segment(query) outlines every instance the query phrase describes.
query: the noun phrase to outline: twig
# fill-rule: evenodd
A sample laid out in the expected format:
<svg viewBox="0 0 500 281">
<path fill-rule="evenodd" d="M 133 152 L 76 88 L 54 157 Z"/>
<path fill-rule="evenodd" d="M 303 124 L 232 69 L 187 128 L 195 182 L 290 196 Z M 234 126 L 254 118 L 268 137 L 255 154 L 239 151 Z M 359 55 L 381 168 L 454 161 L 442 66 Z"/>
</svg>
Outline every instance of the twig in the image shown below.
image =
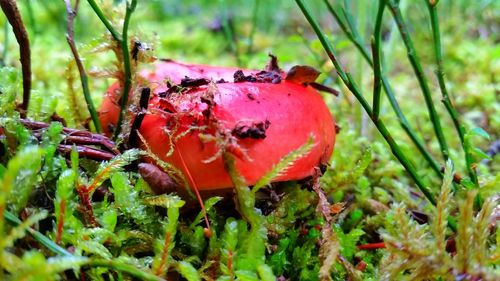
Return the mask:
<svg viewBox="0 0 500 281">
<path fill-rule="evenodd" d="M 390 147 L 394 155 L 405 168 L 418 187 L 422 192 L 431 204 L 435 205 L 436 203 L 434 196 L 425 184 L 407 157 L 393 138 L 383 122 L 379 119 L 374 119 L 372 109 L 355 83 L 350 74 L 346 72 L 339 62 L 331 44 L 326 37 L 303 0 L 295 0 L 310 24 L 314 30 L 333 64 L 340 78 L 353 94 L 369 116 Z"/>
<path fill-rule="evenodd" d="M 449 159 L 449 152 L 448 148 L 441 125 L 439 117 L 434 106 L 429 86 L 415 49 L 407 28 L 405 21 L 403 20 L 399 5 L 395 0 L 386 0 L 386 4 L 387 4 L 399 29 L 402 38 L 407 50 L 408 57 L 420 85 L 429 113 L 430 118 L 437 138 L 439 143 L 444 160 Z"/>
<path fill-rule="evenodd" d="M 132 3 L 126 2 L 126 12 L 122 32 L 122 38 L 120 43 L 122 52 L 125 78 L 124 85 L 123 93 L 120 99 L 120 111 L 116 129 L 113 138 L 116 139 L 119 135 L 121 130 L 121 126 L 126 112 L 128 102 L 128 98 L 129 94 L 132 84 L 132 76 L 130 62 L 130 54 L 128 46 L 128 29 L 131 15 L 135 9 L 137 4 L 137 0 L 131 0 Z"/>
<path fill-rule="evenodd" d="M 415 130 L 411 126 L 402 111 L 397 101 L 393 90 L 387 78 L 383 72 L 380 73 L 383 88 L 390 103 L 403 129 L 412 141 L 429 165 L 438 176 L 442 178 L 443 176 L 440 170 L 440 166 L 431 154 L 427 150 L 423 142 L 417 135 Z M 326 0 L 324 0 L 327 8 L 334 17 L 343 31 L 349 39 L 358 49 L 369 65 L 373 68 L 373 62 L 367 50 L 352 34 L 353 33 L 358 34 L 356 30 L 351 32 L 341 19 L 340 16 L 330 3 Z"/>
<path fill-rule="evenodd" d="M 115 154 L 98 149 L 90 147 L 84 146 L 77 146 L 77 151 L 80 157 L 99 161 L 108 161 L 113 158 Z M 62 144 L 58 145 L 57 150 L 61 153 L 69 155 L 70 154 L 72 149 L 73 149 L 73 145 L 65 145 Z"/>
<path fill-rule="evenodd" d="M 359 245 L 356 247 L 360 250 L 369 250 L 385 248 L 385 243 L 383 242 L 378 242 L 376 243 L 371 243 Z"/>
<path fill-rule="evenodd" d="M 119 151 L 115 149 L 115 143 L 107 137 L 103 135 L 99 134 L 95 134 L 88 131 L 75 129 L 64 127 L 62 131 L 65 135 L 65 139 L 62 141 L 69 142 L 76 144 L 88 144 L 99 145 L 112 152 L 119 155 Z M 48 128 L 49 124 L 43 122 L 28 120 L 30 119 L 21 119 L 20 122 L 26 127 L 32 130 L 36 130 Z M 91 140 L 91 142 L 86 142 L 85 139 Z"/>
<path fill-rule="evenodd" d="M 372 52 L 373 60 L 374 78 L 373 101 L 373 109 L 374 119 L 378 120 L 380 112 L 380 105 L 381 83 L 381 71 L 382 73 L 380 57 L 381 49 L 380 45 L 381 37 L 381 30 L 383 15 L 385 7 L 385 3 L 384 0 L 379 0 L 379 6 L 376 18 L 374 33 L 372 40 Z"/>
<path fill-rule="evenodd" d="M 70 0 L 64 0 L 68 17 L 67 18 L 67 31 L 66 38 L 69 45 L 77 66 L 80 76 L 82 87 L 83 92 L 88 109 L 93 122 L 97 133 L 101 133 L 102 129 L 101 124 L 99 120 L 98 115 L 91 97 L 89 88 L 88 83 L 88 77 L 85 70 L 77 50 L 74 39 L 74 29 L 73 31 L 74 20 L 78 12 L 79 0 L 76 0 L 75 4 L 73 9 L 71 6 Z"/>
<path fill-rule="evenodd" d="M 120 153 L 119 151 L 115 149 L 115 143 L 106 137 L 100 134 L 96 134 L 86 131 L 67 128 L 63 128 L 62 133 L 64 134 L 64 138 L 57 148 L 60 153 L 66 154 L 70 154 L 72 149 L 75 145 L 80 157 L 96 160 L 98 161 L 109 160 Z M 49 124 L 41 122 L 33 121 L 26 119 L 21 119 L 21 121 L 26 128 L 33 130 L 33 135 L 38 138 L 42 137 L 39 131 L 49 127 Z M 88 145 L 101 147 L 101 149 L 88 146 Z"/>
<path fill-rule="evenodd" d="M 139 140 L 138 131 L 140 128 L 143 120 L 146 114 L 146 113 L 151 92 L 151 89 L 147 87 L 144 87 L 141 92 L 141 95 L 139 103 L 140 110 L 135 117 L 132 123 L 130 133 L 128 140 L 128 143 L 130 147 L 135 148 L 133 147 L 138 147 L 139 143 Z"/>
<path fill-rule="evenodd" d="M 465 143 L 465 129 L 461 121 L 461 119 L 450 98 L 448 92 L 444 78 L 444 73 L 442 59 L 442 50 L 440 36 L 439 19 L 437 11 L 437 1 L 426 0 L 429 11 L 433 33 L 434 47 L 437 68 L 435 72 L 438 80 L 443 99 L 442 100 L 453 122 L 460 139 L 465 155 L 466 166 L 469 176 L 474 184 L 478 187 L 478 180 L 476 171 L 473 168 L 473 160 L 469 151 L 468 147 Z"/>
<path fill-rule="evenodd" d="M 122 123 L 127 109 L 128 98 L 132 83 L 132 74 L 130 62 L 130 56 L 128 44 L 128 29 L 131 15 L 137 6 L 137 0 L 126 1 L 126 12 L 121 36 L 107 19 L 100 8 L 94 0 L 86 0 L 89 4 L 108 30 L 113 38 L 120 46 L 122 52 L 124 73 L 124 83 L 123 92 L 120 101 L 120 110 L 115 132 L 113 138 L 115 139 L 120 135 Z"/>
<path fill-rule="evenodd" d="M 28 108 L 30 99 L 31 81 L 31 62 L 30 45 L 29 38 L 27 33 L 15 0 L 0 0 L 0 5 L 10 24 L 13 28 L 14 33 L 19 46 L 20 55 L 20 59 L 22 67 L 23 85 L 23 100 L 20 109 L 21 116 L 25 118 Z"/>
</svg>

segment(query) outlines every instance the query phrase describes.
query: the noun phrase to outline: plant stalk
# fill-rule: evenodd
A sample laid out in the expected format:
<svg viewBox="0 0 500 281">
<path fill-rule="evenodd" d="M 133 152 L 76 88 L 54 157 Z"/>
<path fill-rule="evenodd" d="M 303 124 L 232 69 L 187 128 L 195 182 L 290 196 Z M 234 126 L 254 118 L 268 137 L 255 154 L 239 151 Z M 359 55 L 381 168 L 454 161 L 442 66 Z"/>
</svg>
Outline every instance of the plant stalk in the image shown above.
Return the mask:
<svg viewBox="0 0 500 281">
<path fill-rule="evenodd" d="M 225 37 L 228 42 L 230 50 L 232 51 L 234 55 L 236 60 L 236 63 L 240 68 L 242 63 L 241 61 L 239 52 L 237 39 L 235 34 L 232 22 L 230 20 L 225 1 L 223 1 L 225 0 L 221 1 L 222 7 L 221 6 L 222 14 L 222 26 L 223 32 Z"/>
<path fill-rule="evenodd" d="M 306 5 L 303 0 L 296 0 L 296 2 L 299 6 L 308 21 L 317 35 L 328 56 L 334 65 L 339 76 L 360 103 L 390 147 L 393 154 L 397 158 L 407 171 L 416 184 L 431 204 L 436 205 L 436 201 L 434 196 L 422 180 L 413 166 L 407 157 L 403 152 L 390 133 L 381 119 L 374 119 L 372 109 L 355 83 L 350 74 L 346 72 L 339 62 L 332 46 L 319 26 L 318 22 L 313 18 L 309 9 Z"/>
<path fill-rule="evenodd" d="M 381 83 L 381 73 L 382 73 L 380 56 L 381 50 L 381 45 L 380 47 L 381 39 L 381 28 L 384 10 L 385 8 L 385 3 L 383 0 L 379 0 L 379 5 L 376 20 L 374 32 L 374 36 L 372 39 L 372 54 L 373 58 L 374 78 L 373 101 L 373 114 L 374 119 L 378 119 L 380 112 L 380 105 Z"/>
<path fill-rule="evenodd" d="M 253 50 L 252 51 L 254 40 L 254 38 L 257 27 L 258 13 L 260 4 L 260 0 L 255 0 L 255 3 L 253 8 L 252 17 L 252 25 L 251 30 L 249 36 L 249 41 L 247 50 L 247 54 L 251 54 Z"/>
<path fill-rule="evenodd" d="M 2 53 L 2 57 L 0 61 L 1 66 L 5 66 L 6 64 L 6 60 L 8 53 L 9 34 L 9 24 L 10 23 L 6 22 L 4 24 L 4 33 L 5 35 L 3 44 L 4 48 Z"/>
<path fill-rule="evenodd" d="M 415 130 L 411 126 L 402 111 L 397 101 L 393 90 L 385 74 L 381 71 L 380 75 L 381 77 L 382 85 L 392 107 L 403 129 L 412 141 L 434 172 L 442 179 L 443 177 L 440 166 L 431 154 L 427 150 L 423 142 L 417 135 Z M 369 65 L 373 68 L 373 61 L 366 48 L 352 34 L 357 34 L 357 30 L 350 31 L 343 21 L 341 20 L 340 16 L 330 3 L 326 0 L 324 0 L 327 8 L 336 20 L 339 25 L 348 38 L 358 49 Z"/>
<path fill-rule="evenodd" d="M 439 143 L 444 160 L 449 159 L 449 151 L 441 125 L 439 117 L 434 106 L 429 85 L 418 57 L 411 38 L 406 24 L 402 17 L 399 5 L 395 0 L 385 0 L 388 6 L 398 27 L 399 31 L 407 50 L 407 55 L 420 85 L 428 110 L 431 122 L 432 122 L 435 133 Z"/>
<path fill-rule="evenodd" d="M 100 8 L 96 3 L 94 0 L 87 0 L 87 1 L 94 11 L 99 18 L 100 19 L 111 34 L 114 40 L 117 40 L 115 41 L 119 42 L 121 41 L 121 37 L 111 24 L 107 19 L 104 14 Z"/>
<path fill-rule="evenodd" d="M 92 99 L 90 93 L 88 82 L 88 77 L 78 52 L 74 39 L 74 31 L 73 27 L 75 18 L 78 12 L 79 0 L 76 0 L 74 8 L 71 7 L 70 0 L 64 0 L 66 6 L 66 10 L 68 15 L 67 20 L 67 31 L 66 38 L 69 45 L 77 66 L 79 72 L 82 88 L 82 89 L 87 106 L 89 112 L 96 131 L 97 133 L 101 133 L 102 129 L 100 121 Z"/>
<path fill-rule="evenodd" d="M 117 139 L 121 131 L 121 128 L 127 107 L 129 94 L 132 84 L 132 74 L 130 62 L 130 54 L 128 44 L 128 29 L 131 16 L 137 5 L 137 0 L 126 1 L 126 12 L 121 36 L 108 20 L 100 8 L 94 0 L 86 0 L 111 34 L 113 38 L 120 46 L 122 52 L 124 73 L 124 83 L 123 92 L 120 101 L 120 110 L 117 124 L 113 135 L 113 139 Z"/>
<path fill-rule="evenodd" d="M 437 9 L 437 1 L 432 2 L 428 0 L 424 0 L 427 4 L 429 12 L 434 43 L 434 49 L 436 61 L 436 70 L 435 72 L 438 79 L 439 86 L 442 94 L 442 100 L 453 122 L 461 142 L 461 144 L 465 154 L 465 158 L 466 166 L 469 176 L 474 184 L 478 187 L 478 179 L 477 174 L 473 167 L 473 160 L 466 144 L 465 143 L 465 128 L 462 123 L 460 117 L 449 96 L 444 77 L 441 40 L 440 35 L 439 19 Z"/>
<path fill-rule="evenodd" d="M 120 111 L 118 120 L 116 128 L 114 134 L 113 138 L 117 139 L 121 131 L 121 127 L 127 108 L 129 92 L 130 92 L 132 84 L 132 75 L 130 61 L 130 54 L 128 44 L 128 29 L 131 15 L 135 9 L 137 5 L 137 0 L 131 0 L 130 4 L 127 0 L 126 7 L 126 12 L 123 27 L 122 34 L 122 38 L 119 42 L 121 47 L 123 59 L 125 79 L 123 93 L 120 99 Z"/>
</svg>

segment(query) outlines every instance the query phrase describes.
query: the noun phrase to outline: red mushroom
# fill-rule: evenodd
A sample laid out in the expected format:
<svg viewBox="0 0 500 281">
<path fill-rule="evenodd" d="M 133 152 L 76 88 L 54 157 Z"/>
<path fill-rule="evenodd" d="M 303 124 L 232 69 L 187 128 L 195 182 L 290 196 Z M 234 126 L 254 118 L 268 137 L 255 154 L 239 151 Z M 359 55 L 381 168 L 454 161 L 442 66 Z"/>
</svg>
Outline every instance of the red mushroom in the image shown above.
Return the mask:
<svg viewBox="0 0 500 281">
<path fill-rule="evenodd" d="M 311 136 L 315 145 L 307 153 L 272 181 L 298 180 L 313 175 L 314 168 L 327 162 L 332 153 L 335 140 L 335 123 L 320 94 L 309 85 L 285 79 L 285 74 L 272 64 L 266 71 L 245 70 L 199 65 L 187 65 L 169 61 L 157 63 L 155 72 L 141 74 L 148 81 L 154 95 L 149 102 L 148 112 L 143 119 L 139 131 L 153 152 L 162 160 L 172 164 L 184 173 L 190 175 L 192 185 L 202 190 L 232 187 L 232 182 L 224 167 L 221 153 L 223 149 L 237 156 L 236 167 L 248 185 L 253 185 L 287 154 L 303 146 Z M 117 98 L 119 87 L 116 83 L 108 91 L 101 107 L 100 119 L 105 130 L 115 125 L 118 113 Z"/>
</svg>

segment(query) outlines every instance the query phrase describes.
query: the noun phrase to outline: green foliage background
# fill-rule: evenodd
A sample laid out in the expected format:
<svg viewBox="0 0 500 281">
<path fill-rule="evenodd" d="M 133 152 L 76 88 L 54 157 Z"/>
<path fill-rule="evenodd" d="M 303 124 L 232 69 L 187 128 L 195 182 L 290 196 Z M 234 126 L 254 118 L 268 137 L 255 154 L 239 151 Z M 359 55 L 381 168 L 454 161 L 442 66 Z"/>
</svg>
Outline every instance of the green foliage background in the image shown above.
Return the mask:
<svg viewBox="0 0 500 281">
<path fill-rule="evenodd" d="M 140 1 L 132 17 L 129 36 L 153 47 L 153 56 L 194 63 L 261 68 L 267 63 L 267 52 L 277 55 L 282 68 L 287 69 L 296 64 L 308 64 L 322 71 L 319 81 L 340 90 L 340 97 L 323 96 L 341 128 L 329 168 L 321 179 L 321 186 L 332 206 L 340 208 L 331 224 L 316 210 L 318 196 L 302 182 L 281 183 L 272 187 L 279 191 L 280 201 L 269 201 L 269 187 L 254 194 L 247 186 L 238 186 L 236 196 L 238 210 L 225 211 L 220 197 L 207 198 L 205 202 L 213 233 L 207 238 L 198 207 L 190 211 L 183 209 L 185 202 L 175 194 L 154 195 L 137 171 L 123 168 L 144 152 L 133 150 L 104 164 L 82 159 L 74 153 L 69 161 L 55 151 L 63 136 L 61 123 L 53 123 L 37 138 L 21 124 L 15 110 L 15 101 L 22 91 L 18 47 L 2 13 L 0 21 L 0 125 L 7 133 L 0 135 L 0 208 L 15 216 L 0 221 L 0 280 L 73 280 L 82 275 L 91 280 L 127 280 L 132 277 L 149 280 L 184 278 L 188 280 L 273 280 L 280 276 L 294 280 L 453 280 L 460 277 L 470 280 L 499 280 L 499 235 L 497 226 L 500 183 L 499 155 L 484 160 L 484 153 L 500 136 L 500 109 L 499 96 L 500 52 L 498 32 L 500 28 L 500 2 L 492 0 L 440 0 L 439 5 L 445 71 L 448 88 L 470 134 L 470 145 L 476 148 L 481 187 L 473 190 L 451 185 L 452 170 L 465 175 L 462 149 L 452 123 L 440 101 L 439 87 L 435 78 L 431 31 L 425 1 L 399 1 L 432 89 L 435 105 L 441 118 L 455 167 L 441 163 L 447 169 L 444 183 L 437 179 L 401 129 L 387 101 L 382 101 L 381 116 L 439 202 L 437 208 L 427 203 L 348 90 L 339 80 L 320 43 L 293 1 L 202 1 L 158 1 Z M 65 38 L 66 15 L 63 1 L 22 1 L 18 3 L 32 42 L 33 90 L 28 118 L 48 123 L 54 112 L 65 119 L 70 127 L 83 129 L 82 124 L 88 117 L 75 65 Z M 385 70 L 391 81 L 402 109 L 429 149 L 438 159 L 439 150 L 417 81 L 406 58 L 406 53 L 395 25 L 387 13 L 383 22 L 383 46 Z M 96 104 L 100 103 L 104 91 L 114 80 L 116 58 L 109 48 L 110 37 L 86 2 L 82 1 L 75 25 L 75 39 L 87 70 L 93 75 L 90 81 L 91 93 Z M 319 1 L 308 1 L 315 15 L 329 35 L 342 61 L 371 101 L 374 74 Z M 91 202 L 97 225 L 89 224 L 76 187 L 90 183 L 99 176 L 104 176 L 99 183 L 109 189 L 113 196 Z M 364 41 L 369 43 L 378 1 L 351 1 L 351 10 Z M 125 8 L 123 1 L 97 1 L 115 26 L 121 26 Z M 441 219 L 449 214 L 456 216 L 459 228 L 454 234 Z M 385 249 L 361 250 L 356 246 L 383 241 L 387 244 Z M 425 213 L 428 220 L 419 225 L 409 214 Z M 444 246 L 447 242 L 456 244 L 454 257 Z M 57 246 L 57 226 L 62 220 L 63 231 Z M 332 253 L 339 253 L 331 264 L 326 262 Z M 474 197 L 478 193 L 483 200 L 474 206 Z M 331 1 L 337 6 L 344 1 Z"/>
</svg>

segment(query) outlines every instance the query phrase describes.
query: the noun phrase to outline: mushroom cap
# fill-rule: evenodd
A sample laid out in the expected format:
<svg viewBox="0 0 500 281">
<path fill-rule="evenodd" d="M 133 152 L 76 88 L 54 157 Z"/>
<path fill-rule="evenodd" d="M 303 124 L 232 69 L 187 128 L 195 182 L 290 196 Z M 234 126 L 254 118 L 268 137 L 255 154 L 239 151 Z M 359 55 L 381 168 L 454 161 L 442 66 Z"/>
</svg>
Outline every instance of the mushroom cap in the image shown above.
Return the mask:
<svg viewBox="0 0 500 281">
<path fill-rule="evenodd" d="M 171 62 L 160 62 L 153 73 L 142 73 L 155 94 L 150 100 L 148 110 L 139 131 L 153 152 L 164 161 L 174 165 L 184 173 L 192 175 L 190 184 L 201 190 L 227 188 L 233 185 L 220 156 L 221 149 L 231 152 L 236 156 L 236 168 L 245 180 L 247 185 L 253 185 L 286 155 L 302 146 L 312 137 L 314 144 L 308 153 L 299 158 L 273 181 L 299 180 L 313 175 L 315 167 L 327 163 L 332 153 L 335 140 L 335 123 L 320 94 L 311 87 L 284 80 L 278 83 L 259 83 L 253 82 L 221 83 L 192 87 L 181 93 L 173 93 L 163 98 L 159 94 L 168 88 L 161 82 L 167 78 L 176 83 L 186 76 L 190 78 L 206 78 L 215 81 L 222 79 L 232 82 L 234 72 L 239 69 L 197 65 L 188 65 Z M 101 107 L 101 121 L 104 128 L 116 123 L 118 108 L 115 96 L 120 87 L 115 84 L 108 91 Z M 245 74 L 258 72 L 244 70 Z M 174 144 L 173 153 L 169 153 Z"/>
</svg>

